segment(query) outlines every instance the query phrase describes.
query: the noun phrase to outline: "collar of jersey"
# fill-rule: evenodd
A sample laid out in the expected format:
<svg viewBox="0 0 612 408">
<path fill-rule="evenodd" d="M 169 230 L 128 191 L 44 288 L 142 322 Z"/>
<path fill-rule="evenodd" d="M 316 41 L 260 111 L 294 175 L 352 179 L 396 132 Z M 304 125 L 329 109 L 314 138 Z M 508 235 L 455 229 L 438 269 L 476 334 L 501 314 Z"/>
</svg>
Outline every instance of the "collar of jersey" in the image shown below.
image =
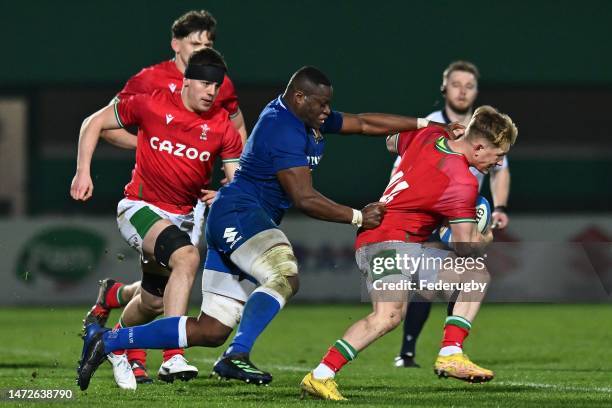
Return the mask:
<svg viewBox="0 0 612 408">
<path fill-rule="evenodd" d="M 279 95 L 277 99 L 281 107 L 297 121 L 306 127 L 305 123 L 299 118 L 289 109 L 287 107 L 283 101 L 282 99 L 282 95 Z"/>
<path fill-rule="evenodd" d="M 317 131 L 314 129 L 309 127 L 290 110 L 284 104 L 282 99 L 282 95 L 279 95 L 277 99 L 280 106 L 292 116 L 296 120 L 303 125 L 306 133 L 308 135 L 312 132 L 314 138 L 317 143 L 321 141 L 323 138 L 321 133 L 321 136 L 317 135 Z"/>
<path fill-rule="evenodd" d="M 181 80 L 184 78 L 184 74 L 180 71 L 176 65 L 176 58 L 173 58 L 167 61 L 170 62 L 174 72 L 180 76 Z"/>
<path fill-rule="evenodd" d="M 436 140 L 435 145 L 438 150 L 446 154 L 461 155 L 461 153 L 459 153 L 452 151 L 450 147 L 448 145 L 448 140 L 443 136 L 442 136 Z"/>
</svg>

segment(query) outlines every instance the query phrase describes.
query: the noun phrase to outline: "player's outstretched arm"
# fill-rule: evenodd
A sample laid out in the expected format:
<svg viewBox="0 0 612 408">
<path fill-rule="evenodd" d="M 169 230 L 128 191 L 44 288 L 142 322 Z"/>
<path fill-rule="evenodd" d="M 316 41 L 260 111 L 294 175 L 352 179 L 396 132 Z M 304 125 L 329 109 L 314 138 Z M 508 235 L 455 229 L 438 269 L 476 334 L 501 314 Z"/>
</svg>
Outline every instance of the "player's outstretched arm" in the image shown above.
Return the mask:
<svg viewBox="0 0 612 408">
<path fill-rule="evenodd" d="M 70 194 L 73 199 L 85 201 L 89 199 L 93 193 L 93 183 L 90 174 L 90 167 L 92 157 L 102 130 L 115 129 L 120 127 L 115 115 L 114 106 L 107 106 L 84 120 L 81 128 L 79 137 L 76 173 L 71 184 Z"/>
<path fill-rule="evenodd" d="M 323 195 L 313 188 L 311 172 L 307 166 L 284 169 L 276 173 L 280 183 L 285 191 L 292 200 L 296 207 L 307 215 L 311 217 L 326 221 L 350 224 L 354 224 L 367 229 L 375 228 L 379 225 L 386 210 L 384 204 L 380 203 L 372 203 L 368 205 L 361 211 L 362 219 L 361 223 L 356 222 L 354 209 L 334 202 Z"/>
<path fill-rule="evenodd" d="M 342 112 L 343 122 L 340 133 L 347 134 L 358 134 L 386 136 L 390 134 L 406 131 L 418 129 L 418 119 L 399 115 L 379 113 L 366 113 L 354 114 Z"/>
<path fill-rule="evenodd" d="M 416 130 L 430 125 L 442 127 L 451 135 L 453 139 L 463 133 L 464 126 L 456 122 L 448 125 L 436 122 L 432 122 L 422 118 L 416 118 L 398 115 L 379 113 L 362 113 L 358 114 L 342 113 L 343 117 L 343 124 L 340 133 L 347 134 L 361 134 L 375 136 L 384 136 L 405 131 Z"/>
<path fill-rule="evenodd" d="M 483 254 L 486 247 L 493 239 L 493 234 L 489 228 L 485 234 L 480 233 L 477 228 L 477 223 L 473 222 L 461 222 L 459 223 L 451 223 L 450 226 L 453 239 L 453 247 L 457 255 L 462 257 L 475 256 L 480 256 Z"/>
</svg>

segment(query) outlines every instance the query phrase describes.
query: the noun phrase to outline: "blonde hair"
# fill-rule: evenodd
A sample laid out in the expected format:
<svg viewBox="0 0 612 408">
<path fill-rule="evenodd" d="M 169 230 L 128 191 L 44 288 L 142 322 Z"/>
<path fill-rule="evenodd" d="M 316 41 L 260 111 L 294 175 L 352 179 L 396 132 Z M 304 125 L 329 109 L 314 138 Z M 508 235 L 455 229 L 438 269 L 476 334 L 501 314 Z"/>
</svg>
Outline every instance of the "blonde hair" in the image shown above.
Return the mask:
<svg viewBox="0 0 612 408">
<path fill-rule="evenodd" d="M 476 109 L 466 130 L 466 139 L 471 140 L 482 137 L 491 142 L 494 146 L 504 148 L 509 147 L 515 143 L 518 134 L 518 130 L 516 126 L 508 115 L 501 113 L 491 106 L 484 105 Z"/>
</svg>

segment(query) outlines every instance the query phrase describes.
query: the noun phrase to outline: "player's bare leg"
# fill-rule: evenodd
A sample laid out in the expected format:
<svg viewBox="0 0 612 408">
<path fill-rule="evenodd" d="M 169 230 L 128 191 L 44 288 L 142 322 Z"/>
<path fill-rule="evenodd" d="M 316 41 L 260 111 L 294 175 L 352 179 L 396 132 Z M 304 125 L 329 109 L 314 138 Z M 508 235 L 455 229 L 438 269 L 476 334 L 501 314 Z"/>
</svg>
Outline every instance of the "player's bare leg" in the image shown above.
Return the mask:
<svg viewBox="0 0 612 408">
<path fill-rule="evenodd" d="M 126 327 L 148 323 L 164 312 L 163 294 L 164 290 L 163 286 L 165 285 L 171 272 L 151 260 L 146 262 L 141 262 L 141 268 L 144 279 L 150 283 L 145 283 L 149 289 L 142 290 L 142 281 L 137 281 L 138 285 L 132 284 L 135 294 L 124 309 L 121 316 L 120 322 Z"/>
<path fill-rule="evenodd" d="M 121 302 L 122 304 L 126 304 L 136 295 L 140 293 L 140 287 L 141 281 L 136 281 L 130 284 L 126 284 L 122 287 L 121 296 Z"/>
<path fill-rule="evenodd" d="M 120 308 L 128 304 L 131 299 L 140 291 L 140 280 L 128 285 L 126 285 L 114 279 L 108 278 L 99 281 L 99 289 L 97 298 L 95 303 L 85 316 L 83 329 L 90 323 L 96 323 L 101 326 L 105 326 L 108 318 L 112 309 Z"/>
<path fill-rule="evenodd" d="M 192 245 L 188 245 L 176 249 L 169 257 L 168 264 L 168 268 L 172 271 L 168 280 L 163 297 L 164 301 L 164 316 L 180 316 L 186 314 L 190 292 L 192 286 L 195 279 L 200 260 L 197 248 Z M 150 229 L 147 233 L 143 241 L 143 249 L 145 253 L 150 254 L 154 256 L 156 242 L 161 233 L 172 224 L 166 220 L 158 220 Z"/>
<path fill-rule="evenodd" d="M 166 220 L 159 220 L 149 229 L 143 240 L 143 253 L 155 257 L 158 264 L 165 265 L 171 272 L 163 292 L 164 316 L 169 317 L 186 315 L 187 311 L 190 292 L 200 263 L 199 251 L 190 241 L 187 236 Z M 198 371 L 196 367 L 189 365 L 184 357 L 184 349 L 178 348 L 164 350 L 163 357 L 164 361 L 158 372 L 158 378 L 171 383 L 176 378 L 186 381 L 197 376 Z"/>
<path fill-rule="evenodd" d="M 143 241 L 143 252 L 148 255 L 149 260 L 142 263 L 143 279 L 147 280 L 146 284 L 131 285 L 132 293 L 140 292 L 131 299 L 122 314 L 118 327 L 130 327 L 150 322 L 165 311 L 167 316 L 186 314 L 188 298 L 199 260 L 199 256 L 196 249 L 191 245 L 183 246 L 170 253 L 167 269 L 150 259 L 155 253 L 156 242 L 161 233 L 172 224 L 166 220 L 159 220 L 149 229 Z M 146 371 L 146 351 L 141 349 L 131 349 L 125 355 L 123 350 L 113 352 L 113 371 L 118 384 L 131 382 L 129 378 L 132 374 L 123 369 L 127 360 L 138 383 L 147 383 L 151 381 Z M 187 363 L 183 356 L 183 349 L 164 350 L 164 362 L 160 368 L 159 377 L 165 381 L 172 381 L 176 378 L 187 380 L 197 376 L 197 369 Z M 169 309 L 165 304 L 164 299 L 169 303 Z"/>
<path fill-rule="evenodd" d="M 335 344 L 331 346 L 319 365 L 311 372 L 306 375 L 300 385 L 302 392 L 302 397 L 307 394 L 323 399 L 338 400 L 345 399 L 338 390 L 334 378 L 336 373 L 346 364 L 356 358 L 357 354 L 372 343 L 392 330 L 400 324 L 405 314 L 407 305 L 407 301 L 386 301 L 384 300 L 397 298 L 408 299 L 408 291 L 395 291 L 391 295 L 386 291 L 372 291 L 373 312 L 364 318 L 353 324 Z"/>
<path fill-rule="evenodd" d="M 122 312 L 119 322 L 115 328 L 136 326 L 150 322 L 163 313 L 163 300 L 159 291 L 162 289 L 148 289 L 152 292 L 158 294 L 158 297 L 146 290 L 141 290 L 141 283 L 139 281 L 127 286 L 132 295 L 131 299 Z M 122 368 L 126 360 L 138 384 L 147 384 L 153 381 L 149 376 L 146 369 L 146 361 L 147 357 L 146 350 L 140 349 L 131 349 L 126 351 L 122 350 L 114 352 L 111 361 L 113 368 L 114 377 L 118 383 L 127 381 L 124 378 L 132 377 L 132 374 L 127 372 Z M 144 275 L 151 276 L 155 276 L 159 274 L 167 275 L 168 271 L 153 262 L 140 263 Z"/>
</svg>

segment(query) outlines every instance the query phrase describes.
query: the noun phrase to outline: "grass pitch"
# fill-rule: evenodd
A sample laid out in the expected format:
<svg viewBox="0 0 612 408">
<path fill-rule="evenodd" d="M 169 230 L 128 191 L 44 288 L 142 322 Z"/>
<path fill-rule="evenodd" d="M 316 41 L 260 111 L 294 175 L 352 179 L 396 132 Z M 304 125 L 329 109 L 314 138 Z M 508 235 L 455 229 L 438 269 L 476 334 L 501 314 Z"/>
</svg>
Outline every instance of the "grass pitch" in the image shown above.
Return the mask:
<svg viewBox="0 0 612 408">
<path fill-rule="evenodd" d="M 350 399 L 349 404 L 363 406 L 514 406 L 518 407 L 535 406 L 612 406 L 612 359 L 609 352 L 612 341 L 610 305 L 485 305 L 482 310 L 466 343 L 466 350 L 474 361 L 496 372 L 496 378 L 489 384 L 473 385 L 450 379 L 440 380 L 433 373 L 432 366 L 441 336 L 445 307 L 435 306 L 419 342 L 417 360 L 423 367 L 419 369 L 400 369 L 392 367 L 392 361 L 399 348 L 399 328 L 366 350 L 337 377 L 341 392 Z M 80 392 L 75 384 L 75 369 L 82 343 L 78 335 L 85 308 L 6 308 L 0 311 L 0 388 L 72 389 L 75 397 L 63 403 L 70 406 L 105 407 L 121 405 L 130 407 L 219 406 L 330 406 L 333 402 L 308 399 L 300 401 L 298 385 L 302 377 L 316 365 L 325 351 L 351 323 L 368 313 L 368 305 L 344 306 L 325 306 L 289 305 L 261 337 L 251 357 L 256 365 L 273 373 L 274 381 L 268 388 L 207 378 L 212 364 L 222 349 L 193 348 L 185 356 L 200 369 L 200 376 L 192 382 L 168 384 L 157 381 L 153 384 L 140 386 L 136 392 L 121 391 L 114 385 L 110 365 L 105 363 L 96 373 L 87 392 Z M 155 375 L 161 361 L 161 351 L 149 352 L 149 372 Z M 14 406 L 31 406 L 32 402 L 13 402 Z M 44 406 L 51 402 L 39 402 L 34 406 Z M 114 321 L 118 315 L 114 312 L 110 321 Z"/>
</svg>

